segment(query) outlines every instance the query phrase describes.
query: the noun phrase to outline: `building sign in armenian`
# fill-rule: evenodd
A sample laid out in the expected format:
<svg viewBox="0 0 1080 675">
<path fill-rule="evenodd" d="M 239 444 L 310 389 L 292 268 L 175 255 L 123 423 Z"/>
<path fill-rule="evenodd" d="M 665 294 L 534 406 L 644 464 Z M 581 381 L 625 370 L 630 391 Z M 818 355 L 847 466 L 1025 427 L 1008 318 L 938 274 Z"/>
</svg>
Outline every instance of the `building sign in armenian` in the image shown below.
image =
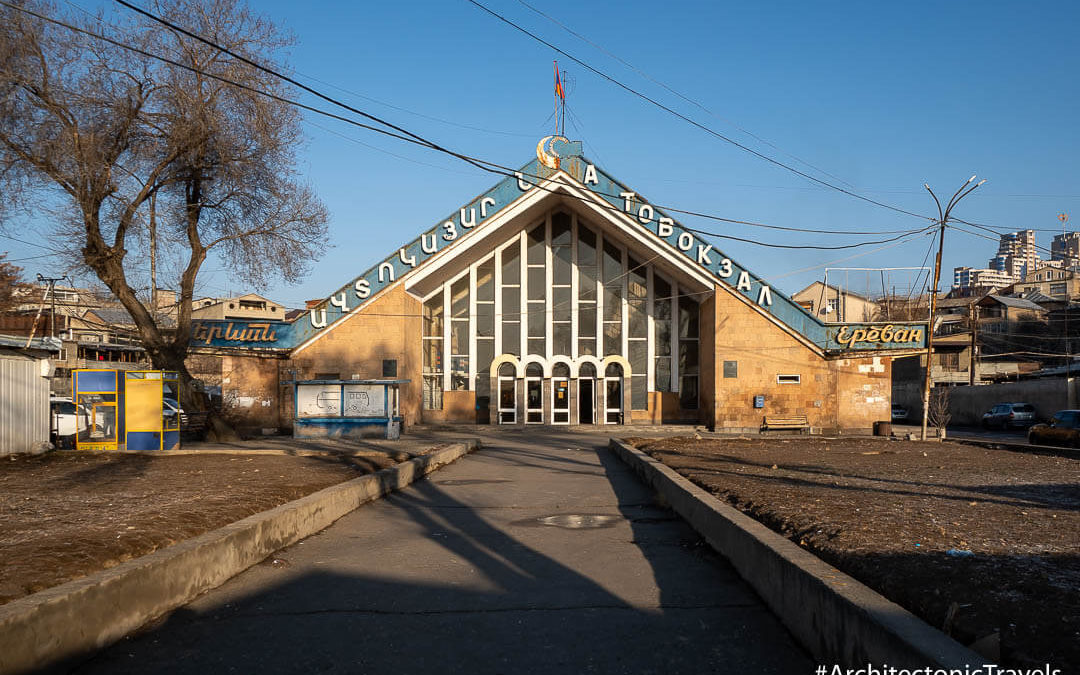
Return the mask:
<svg viewBox="0 0 1080 675">
<path fill-rule="evenodd" d="M 366 304 L 369 300 L 438 253 L 450 247 L 532 190 L 543 190 L 541 184 L 561 170 L 607 203 L 612 212 L 632 226 L 647 230 L 718 280 L 823 350 L 874 349 L 907 349 L 925 346 L 925 324 L 891 324 L 887 326 L 838 326 L 824 324 L 790 299 L 685 228 L 635 192 L 613 179 L 582 156 L 581 142 L 557 138 L 542 144 L 545 153 L 555 153 L 556 159 L 542 155 L 473 200 L 406 245 L 341 288 L 292 323 L 197 321 L 192 346 L 237 347 L 289 349 L 299 346 Z M 890 339 L 881 339 L 882 331 L 888 328 Z M 872 330 L 879 331 L 872 340 L 869 336 Z"/>
<path fill-rule="evenodd" d="M 192 338 L 190 344 L 194 347 L 230 347 L 287 349 L 295 345 L 291 337 L 295 324 L 275 321 L 244 322 L 240 321 L 206 320 L 193 320 L 192 325 Z"/>
<path fill-rule="evenodd" d="M 860 350 L 915 349 L 926 347 L 926 324 L 911 325 L 907 324 L 852 324 L 829 328 L 831 340 L 838 346 L 831 349 Z"/>
</svg>

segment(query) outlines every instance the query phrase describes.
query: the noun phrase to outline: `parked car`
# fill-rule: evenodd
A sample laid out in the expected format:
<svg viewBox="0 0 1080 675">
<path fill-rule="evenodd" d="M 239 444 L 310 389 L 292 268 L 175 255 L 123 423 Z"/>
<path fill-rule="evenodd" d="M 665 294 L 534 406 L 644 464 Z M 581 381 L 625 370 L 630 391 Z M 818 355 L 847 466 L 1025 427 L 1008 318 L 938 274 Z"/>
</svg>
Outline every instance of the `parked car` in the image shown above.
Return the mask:
<svg viewBox="0 0 1080 675">
<path fill-rule="evenodd" d="M 176 399 L 166 397 L 162 399 L 163 401 L 163 415 L 168 416 L 183 415 L 184 411 Z"/>
<path fill-rule="evenodd" d="M 1036 422 L 1036 411 L 1032 405 L 1025 403 L 1002 403 L 996 405 L 982 417 L 982 427 L 987 428 L 998 428 L 1002 429 L 1013 428 L 1027 428 Z"/>
<path fill-rule="evenodd" d="M 50 440 L 57 447 L 73 447 L 77 433 L 87 429 L 89 421 L 89 414 L 83 406 L 77 406 L 70 397 L 50 397 Z"/>
<path fill-rule="evenodd" d="M 1034 425 L 1028 431 L 1028 441 L 1032 444 L 1062 446 L 1076 448 L 1080 447 L 1080 410 L 1063 410 L 1055 413 L 1047 423 Z"/>
<path fill-rule="evenodd" d="M 891 409 L 891 418 L 892 422 L 905 422 L 908 417 L 908 410 L 903 406 L 899 404 L 892 404 Z"/>
</svg>

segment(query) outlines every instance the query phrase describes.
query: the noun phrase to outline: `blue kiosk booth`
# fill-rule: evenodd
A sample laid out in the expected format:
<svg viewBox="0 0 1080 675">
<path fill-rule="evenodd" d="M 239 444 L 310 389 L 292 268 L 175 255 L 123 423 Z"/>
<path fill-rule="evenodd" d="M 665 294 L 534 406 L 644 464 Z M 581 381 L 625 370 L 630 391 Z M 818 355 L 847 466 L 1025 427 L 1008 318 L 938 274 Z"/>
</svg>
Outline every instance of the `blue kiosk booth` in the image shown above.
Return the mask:
<svg viewBox="0 0 1080 675">
<path fill-rule="evenodd" d="M 400 436 L 402 419 L 399 407 L 399 386 L 411 380 L 388 379 L 384 380 L 318 380 L 294 381 L 294 438 L 377 437 L 395 439 Z"/>
</svg>

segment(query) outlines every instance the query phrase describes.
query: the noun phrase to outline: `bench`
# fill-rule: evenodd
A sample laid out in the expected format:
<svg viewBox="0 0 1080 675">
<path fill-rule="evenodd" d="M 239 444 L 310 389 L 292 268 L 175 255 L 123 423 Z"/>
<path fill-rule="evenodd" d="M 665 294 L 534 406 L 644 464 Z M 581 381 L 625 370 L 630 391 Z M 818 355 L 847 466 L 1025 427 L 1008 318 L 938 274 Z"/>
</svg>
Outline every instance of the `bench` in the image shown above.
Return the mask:
<svg viewBox="0 0 1080 675">
<path fill-rule="evenodd" d="M 783 430 L 797 430 L 803 432 L 809 431 L 809 425 L 807 416 L 803 415 L 789 415 L 787 416 L 765 416 L 761 427 L 761 431 Z"/>
</svg>

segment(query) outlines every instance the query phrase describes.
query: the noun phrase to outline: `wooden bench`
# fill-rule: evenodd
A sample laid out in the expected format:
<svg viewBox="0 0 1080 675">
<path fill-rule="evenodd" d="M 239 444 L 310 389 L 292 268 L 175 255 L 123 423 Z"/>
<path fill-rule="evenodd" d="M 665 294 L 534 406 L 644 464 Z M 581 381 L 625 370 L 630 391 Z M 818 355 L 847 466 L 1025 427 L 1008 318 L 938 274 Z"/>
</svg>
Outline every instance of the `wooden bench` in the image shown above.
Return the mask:
<svg viewBox="0 0 1080 675">
<path fill-rule="evenodd" d="M 765 416 L 760 431 L 785 430 L 796 430 L 806 433 L 809 429 L 808 418 L 804 415 L 791 415 L 787 416 Z"/>
</svg>

